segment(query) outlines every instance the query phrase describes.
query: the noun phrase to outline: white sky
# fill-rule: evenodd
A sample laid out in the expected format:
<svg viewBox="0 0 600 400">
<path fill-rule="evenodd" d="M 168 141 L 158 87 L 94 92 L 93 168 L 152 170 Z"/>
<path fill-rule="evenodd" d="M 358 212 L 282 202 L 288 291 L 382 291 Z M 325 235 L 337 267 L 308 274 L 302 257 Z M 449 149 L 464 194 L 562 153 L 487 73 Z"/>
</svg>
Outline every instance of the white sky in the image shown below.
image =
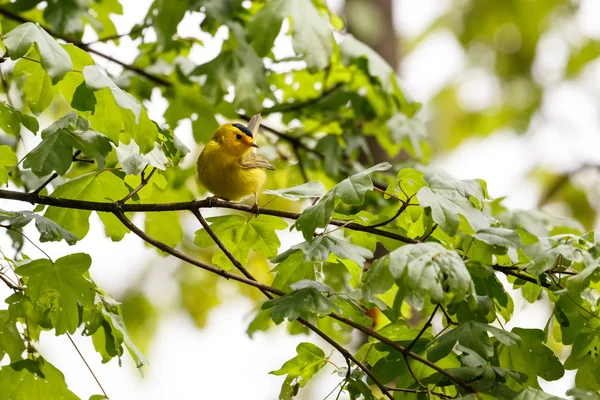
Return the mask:
<svg viewBox="0 0 600 400">
<path fill-rule="evenodd" d="M 213 398 L 276 399 L 283 378 L 267 374 L 295 355 L 295 346 L 302 341 L 315 341 L 314 337 L 288 336 L 282 326 L 267 333 L 257 333 L 252 341 L 244 334 L 254 305 L 226 290 L 221 305 L 211 312 L 207 329 L 197 330 L 184 313 L 171 311 L 162 320 L 151 349 L 147 355 L 151 365 L 145 368 L 145 378 L 141 378 L 128 357 L 124 357 L 124 366 L 120 369 L 115 360 L 103 366 L 89 338 L 74 336 L 75 340 L 112 399 L 200 399 Z M 572 169 L 582 161 L 599 163 L 600 128 L 597 107 L 600 91 L 600 62 L 596 62 L 584 75 L 584 82 L 552 83 L 541 110 L 543 114 L 527 136 L 519 136 L 509 131 L 497 132 L 488 138 L 468 140 L 455 151 L 433 161 L 458 178 L 484 178 L 493 197 L 511 194 L 506 203 L 515 208 L 531 208 L 539 196 L 538 189 L 527 179 L 527 172 L 536 164 L 560 170 Z M 104 236 L 102 223 L 93 215 L 89 235 L 71 248 L 64 243 L 43 244 L 43 248 L 55 258 L 70 252 L 89 252 L 94 260 L 91 274 L 101 287 L 117 296 L 136 279 L 146 263 L 159 264 L 143 289 L 159 307 L 172 311 L 177 300 L 174 273 L 175 265 L 171 260 L 160 258 L 131 233 L 121 242 L 111 243 Z M 414 98 L 426 104 L 444 84 L 457 79 L 464 83 L 461 94 L 465 102 L 493 102 L 496 90 L 494 80 L 480 73 L 465 75 L 466 59 L 461 47 L 449 32 L 439 30 L 404 58 L 400 67 L 401 73 Z M 100 391 L 67 339 L 47 333 L 42 336 L 40 348 L 42 354 L 65 373 L 68 386 L 83 399 Z M 450 4 L 450 0 L 398 0 L 394 19 L 402 34 L 413 37 L 418 35 Z M 220 46 L 199 30 L 197 16 L 187 16 L 177 29 L 180 35 L 202 38 L 206 48 L 195 47 L 190 58 L 196 62 L 208 61 L 219 52 Z M 518 292 L 513 294 L 516 315 L 509 325 L 543 329 L 550 311 L 541 306 L 523 305 Z M 600 38 L 600 27 L 596 18 L 600 13 L 600 1 L 582 1 L 582 8 L 572 25 L 586 34 Z M 551 35 L 546 51 L 552 56 L 541 57 L 540 74 L 550 76 L 561 63 L 559 48 L 573 38 L 561 31 Z M 124 1 L 124 16 L 115 16 L 118 32 L 126 32 L 146 14 L 150 0 Z M 308 399 L 323 398 L 339 381 L 328 365 L 324 372 L 299 394 Z M 131 62 L 135 56 L 135 45 L 128 39 L 122 39 L 119 49 L 111 44 L 97 44 L 96 48 L 126 62 Z M 167 103 L 156 92 L 151 102 L 145 104 L 151 118 L 162 122 Z M 543 386 L 562 397 L 573 375 L 569 373 L 562 381 Z M 190 148 L 195 148 L 189 124 L 182 124 L 176 132 Z M 117 73 L 121 68 L 96 57 L 97 64 Z M 2 208 L 18 210 L 28 206 L 3 201 Z M 287 54 L 289 43 L 278 41 L 278 51 Z M 28 243 L 25 248 L 30 257 L 41 256 Z M 344 0 L 330 0 L 333 9 L 338 10 Z M 0 240 L 1 249 L 8 249 L 9 243 L 3 235 Z M 287 246 L 301 239 L 296 235 L 285 240 Z M 4 286 L 0 286 L 0 298 L 10 294 Z M 332 361 L 343 365 L 343 361 L 335 352 Z M 26 231 L 34 238 L 38 237 L 30 225 Z M 188 229 L 198 229 L 191 223 Z M 325 350 L 329 347 L 317 341 Z"/>
</svg>

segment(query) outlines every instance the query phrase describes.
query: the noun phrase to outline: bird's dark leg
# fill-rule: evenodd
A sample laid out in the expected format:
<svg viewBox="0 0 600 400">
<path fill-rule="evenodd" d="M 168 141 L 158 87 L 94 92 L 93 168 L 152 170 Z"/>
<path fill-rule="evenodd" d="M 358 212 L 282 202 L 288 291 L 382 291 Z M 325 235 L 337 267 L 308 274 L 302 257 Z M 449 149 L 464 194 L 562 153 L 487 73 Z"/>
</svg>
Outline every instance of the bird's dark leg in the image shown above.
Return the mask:
<svg viewBox="0 0 600 400">
<path fill-rule="evenodd" d="M 258 217 L 259 213 L 258 198 L 257 192 L 254 192 L 254 196 L 255 200 L 254 203 L 252 207 L 252 214 L 256 217 Z"/>
</svg>

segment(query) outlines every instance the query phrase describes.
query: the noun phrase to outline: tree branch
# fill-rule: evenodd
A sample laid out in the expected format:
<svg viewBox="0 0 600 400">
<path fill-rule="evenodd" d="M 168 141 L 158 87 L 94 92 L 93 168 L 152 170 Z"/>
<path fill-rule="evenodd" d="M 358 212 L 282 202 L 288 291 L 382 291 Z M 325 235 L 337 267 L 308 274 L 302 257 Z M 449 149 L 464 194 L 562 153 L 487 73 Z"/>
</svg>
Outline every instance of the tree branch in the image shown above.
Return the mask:
<svg viewBox="0 0 600 400">
<path fill-rule="evenodd" d="M 411 350 L 418 341 L 420 338 L 431 324 L 432 321 L 440 306 L 441 305 L 437 304 L 426 323 L 424 325 L 417 335 L 405 349 L 403 352 L 405 354 Z"/>
<path fill-rule="evenodd" d="M 268 292 L 281 296 L 285 295 L 285 292 L 257 282 L 254 280 L 231 273 L 220 268 L 197 260 L 149 236 L 129 220 L 122 211 L 113 212 L 119 220 L 128 228 L 143 240 L 168 254 L 197 267 L 216 274 L 225 278 L 249 285 Z M 327 316 L 335 319 L 364 333 L 379 340 L 384 343 L 400 352 L 404 352 L 405 348 L 366 327 L 339 315 L 332 313 Z M 449 378 L 469 392 L 474 393 L 475 389 L 466 384 L 449 372 L 442 368 L 412 352 L 408 351 L 406 355 L 428 366 L 443 375 Z"/>
<path fill-rule="evenodd" d="M 253 212 L 252 207 L 244 204 L 219 200 L 205 199 L 197 201 L 169 203 L 141 204 L 123 204 L 77 200 L 73 199 L 58 198 L 31 193 L 25 193 L 16 191 L 0 189 L 0 199 L 7 199 L 27 202 L 31 204 L 40 204 L 65 208 L 115 213 L 116 212 L 159 212 L 192 210 L 202 208 L 227 208 L 249 213 Z M 361 231 L 396 240 L 406 243 L 418 243 L 417 240 L 392 232 L 382 230 L 347 221 L 332 219 L 329 224 L 353 230 Z M 279 210 L 262 208 L 261 214 L 269 215 L 296 220 L 303 214 L 283 211 Z"/>
<path fill-rule="evenodd" d="M 351 361 L 367 374 L 386 396 L 393 400 L 393 396 L 388 392 L 383 384 L 372 374 L 370 370 L 361 363 L 350 353 L 342 346 L 315 326 L 302 318 L 298 318 L 299 322 L 315 333 L 331 345 L 343 355 L 348 363 Z M 209 235 L 217 245 L 225 254 L 229 260 L 233 263 L 236 268 L 249 279 L 255 281 L 256 280 L 251 274 L 235 257 L 227 248 L 221 240 L 219 239 L 210 226 L 201 214 L 198 209 L 190 210 L 196 217 Z M 262 290 L 261 291 L 267 298 L 272 299 L 274 298 L 270 292 Z"/>
<path fill-rule="evenodd" d="M 244 277 L 234 274 L 212 265 L 195 259 L 149 236 L 129 220 L 122 211 L 116 211 L 112 213 L 129 229 L 142 239 L 148 243 L 168 254 L 173 256 L 195 266 L 216 274 L 225 278 L 246 284 L 271 293 L 279 295 L 284 295 L 285 293 L 279 290 Z"/>
</svg>

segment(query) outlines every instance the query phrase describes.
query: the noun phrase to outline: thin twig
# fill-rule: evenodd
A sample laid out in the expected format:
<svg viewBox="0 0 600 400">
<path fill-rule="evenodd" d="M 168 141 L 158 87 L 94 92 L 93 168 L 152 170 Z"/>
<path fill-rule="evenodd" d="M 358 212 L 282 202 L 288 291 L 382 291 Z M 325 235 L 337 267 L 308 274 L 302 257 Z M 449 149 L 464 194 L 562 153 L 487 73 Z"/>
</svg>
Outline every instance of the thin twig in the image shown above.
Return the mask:
<svg viewBox="0 0 600 400">
<path fill-rule="evenodd" d="M 55 179 L 59 176 L 57 172 L 53 172 L 53 174 L 36 189 L 32 192 L 30 193 L 33 194 L 38 195 L 43 189 Z M 74 161 L 81 161 L 76 158 L 81 154 L 81 150 L 78 150 L 73 154 L 72 159 Z"/>
<path fill-rule="evenodd" d="M 148 184 L 152 176 L 158 168 L 154 167 L 153 168 L 148 175 L 149 176 L 145 176 L 145 167 L 143 171 L 142 169 L 141 176 L 141 182 L 135 189 L 122 199 L 118 202 L 122 204 L 126 202 L 135 195 L 144 187 Z"/>
<path fill-rule="evenodd" d="M 19 286 L 14 284 L 8 277 L 3 274 L 5 273 L 0 273 L 0 280 L 1 280 L 11 289 L 15 291 L 23 291 L 24 289 Z"/>
<path fill-rule="evenodd" d="M 427 329 L 431 324 L 432 321 L 440 306 L 441 305 L 437 304 L 426 323 L 424 325 L 417 335 L 405 349 L 402 353 L 406 353 L 409 352 L 412 348 L 418 341 Z"/>
<path fill-rule="evenodd" d="M 109 397 L 101 384 L 99 380 L 82 354 L 78 347 L 73 340 L 70 334 L 67 332 L 66 334 L 71 343 L 76 350 L 82 360 L 93 377 L 101 390 L 104 396 L 107 398 Z"/>
<path fill-rule="evenodd" d="M 224 252 L 227 257 L 240 272 L 247 278 L 251 280 L 256 282 L 256 280 L 244 266 L 238 261 L 217 236 L 210 226 L 201 214 L 198 209 L 194 209 L 196 210 L 191 210 L 192 214 L 197 218 L 200 223 L 219 248 Z M 270 299 L 274 298 L 270 292 L 259 288 L 264 295 Z"/>
<path fill-rule="evenodd" d="M 116 40 L 126 36 L 130 36 L 133 34 L 140 32 L 144 29 L 148 27 L 149 26 L 145 24 L 143 25 L 134 27 L 131 31 L 127 32 L 128 33 L 116 34 L 100 38 L 94 41 L 88 42 L 84 44 L 86 46 L 93 45 L 93 44 L 106 42 L 112 40 Z"/>
<path fill-rule="evenodd" d="M 297 159 L 299 169 L 305 183 L 309 182 L 309 178 L 300 155 L 299 148 L 296 146 L 292 146 L 295 155 Z"/>
<path fill-rule="evenodd" d="M 51 257 L 40 247 L 32 240 L 26 235 L 21 231 L 10 226 L 0 225 L 0 227 L 14 232 L 19 234 L 29 242 L 37 249 L 41 252 L 51 261 L 52 261 Z"/>
<path fill-rule="evenodd" d="M 428 233 L 421 238 L 420 237 L 419 242 L 425 242 L 434 232 L 437 229 L 438 225 L 439 224 L 434 224 L 432 228 L 429 233 Z"/>
<path fill-rule="evenodd" d="M 440 309 L 441 309 L 443 313 L 446 318 L 447 324 L 452 325 L 457 325 L 459 324 L 451 319 L 451 318 L 444 307 L 440 305 Z"/>
<path fill-rule="evenodd" d="M 380 227 L 388 224 L 396 219 L 408 208 L 410 199 L 407 201 L 403 201 L 401 205 L 395 214 L 390 218 L 382 222 L 370 225 L 367 225 L 367 227 L 374 228 Z"/>
<path fill-rule="evenodd" d="M 545 287 L 550 287 L 550 283 L 539 281 L 535 278 L 525 274 L 518 272 L 512 268 L 499 265 L 493 265 L 493 270 L 501 272 L 507 275 L 510 275 L 528 282 Z"/>
</svg>

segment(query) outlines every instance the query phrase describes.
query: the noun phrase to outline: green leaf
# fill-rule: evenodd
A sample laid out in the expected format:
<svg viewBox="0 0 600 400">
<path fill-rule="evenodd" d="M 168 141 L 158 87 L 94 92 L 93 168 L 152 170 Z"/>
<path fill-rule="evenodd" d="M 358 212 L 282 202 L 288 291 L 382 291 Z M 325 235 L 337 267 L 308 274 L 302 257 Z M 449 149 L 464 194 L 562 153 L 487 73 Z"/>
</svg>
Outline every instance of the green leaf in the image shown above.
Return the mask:
<svg viewBox="0 0 600 400">
<path fill-rule="evenodd" d="M 373 189 L 373 184 L 369 175 L 374 172 L 388 170 L 392 167 L 390 163 L 385 162 L 376 165 L 368 169 L 353 175 L 345 179 L 336 185 L 334 189 L 336 196 L 346 204 L 358 206 L 363 204 L 367 192 Z"/>
<path fill-rule="evenodd" d="M 587 288 L 588 288 L 591 281 L 596 282 L 600 279 L 600 277 L 598 273 L 600 265 L 600 260 L 597 259 L 586 265 L 584 269 L 577 274 L 568 278 L 566 285 L 569 291 L 579 294 Z"/>
<path fill-rule="evenodd" d="M 86 86 L 93 91 L 97 91 L 106 88 L 108 88 L 113 96 L 118 106 L 124 109 L 130 110 L 135 116 L 136 123 L 139 123 L 142 106 L 133 96 L 119 88 L 118 86 L 95 65 L 92 65 L 84 67 L 83 72 Z"/>
<path fill-rule="evenodd" d="M 138 145 L 133 139 L 129 144 L 120 143 L 116 150 L 119 163 L 127 175 L 138 175 L 149 165 L 157 168 L 161 170 L 166 170 L 169 161 L 163 152 L 156 143 L 151 151 L 145 154 L 142 154 Z"/>
<path fill-rule="evenodd" d="M 384 257 L 375 260 L 371 265 L 371 268 L 363 276 L 362 293 L 365 300 L 376 305 L 381 310 L 385 310 L 387 307 L 385 303 L 376 297 L 377 294 L 386 293 L 393 285 L 393 277 L 387 264 L 388 258 Z"/>
<path fill-rule="evenodd" d="M 332 253 L 343 259 L 351 260 L 361 265 L 365 262 L 367 258 L 372 258 L 373 254 L 370 250 L 364 248 L 350 243 L 343 239 L 330 235 L 321 235 L 311 242 L 303 242 L 292 247 L 272 260 L 274 262 L 280 262 L 288 257 L 297 251 L 301 251 L 304 255 L 304 261 L 326 261 Z"/>
<path fill-rule="evenodd" d="M 309 182 L 289 188 L 282 189 L 276 190 L 263 190 L 262 193 L 267 194 L 273 195 L 294 201 L 297 201 L 301 199 L 322 197 L 326 192 L 325 187 L 322 182 L 318 181 L 309 181 Z"/>
<path fill-rule="evenodd" d="M 129 191 L 123 180 L 114 173 L 110 171 L 102 171 L 104 172 L 88 174 L 72 180 L 58 187 L 52 194 L 52 197 L 103 202 L 113 202 L 124 198 L 129 192 Z M 84 210 L 70 209 L 58 207 L 49 207 L 43 216 L 57 223 L 65 229 L 76 235 L 80 240 L 84 238 L 89 230 L 89 217 L 92 211 Z M 116 223 L 119 223 L 114 215 L 107 213 L 98 213 L 104 222 L 112 220 Z"/>
<path fill-rule="evenodd" d="M 303 60 L 307 63 L 307 68 L 311 73 L 325 69 L 330 63 L 330 59 L 333 53 L 334 45 L 333 37 L 327 23 L 323 17 L 319 12 L 311 0 L 287 0 L 288 13 L 292 18 L 291 27 L 293 48 L 296 54 L 303 56 Z"/>
<path fill-rule="evenodd" d="M 389 130 L 391 139 L 398 143 L 406 143 L 405 147 L 409 153 L 418 159 L 422 159 L 424 156 L 422 148 L 422 142 L 426 140 L 427 136 L 424 123 L 416 118 L 410 118 L 401 113 L 397 113 L 385 123 Z"/>
<path fill-rule="evenodd" d="M 342 62 L 346 65 L 363 60 L 366 60 L 368 64 L 368 72 L 370 76 L 377 78 L 380 82 L 382 87 L 389 93 L 393 93 L 396 82 L 396 74 L 394 69 L 373 49 L 350 34 L 346 34 L 339 45 Z"/>
<path fill-rule="evenodd" d="M 263 7 L 249 20 L 247 27 L 247 31 L 248 41 L 252 46 L 259 57 L 265 57 L 270 51 L 274 44 L 274 42 L 280 31 L 287 11 L 288 0 L 273 0 L 265 3 Z"/>
<path fill-rule="evenodd" d="M 535 260 L 526 267 L 527 271 L 534 275 L 539 275 L 556 266 L 559 259 L 565 259 L 574 262 L 582 262 L 590 257 L 583 249 L 575 247 L 569 244 L 564 244 L 560 238 L 540 238 L 539 242 L 528 247 L 526 253 Z"/>
<path fill-rule="evenodd" d="M 26 155 L 23 166 L 32 170 L 37 176 L 47 176 L 54 170 L 60 175 L 64 175 L 70 167 L 72 162 L 74 149 L 81 150 L 83 154 L 95 159 L 99 170 L 104 169 L 105 158 L 112 148 L 108 138 L 94 131 L 90 130 L 88 121 L 70 112 L 42 131 L 42 142 Z"/>
<path fill-rule="evenodd" d="M 153 5 L 156 9 L 156 12 L 153 25 L 157 35 L 157 40 L 160 45 L 159 50 L 168 49 L 173 41 L 172 37 L 177 31 L 177 26 L 184 16 L 188 8 L 189 2 L 185 0 L 156 0 Z"/>
<path fill-rule="evenodd" d="M 0 186 L 8 183 L 9 176 L 8 174 L 9 170 L 17 164 L 18 160 L 16 155 L 13 151 L 10 146 L 4 145 L 0 145 Z"/>
<path fill-rule="evenodd" d="M 83 81 L 76 89 L 74 93 L 73 92 L 73 97 L 71 102 L 71 106 L 76 109 L 82 111 L 89 111 L 94 112 L 97 101 L 93 92 Z"/>
<path fill-rule="evenodd" d="M 271 317 L 276 324 L 280 324 L 285 318 L 289 321 L 293 321 L 299 318 L 302 313 L 312 313 L 321 316 L 330 314 L 331 312 L 338 311 L 338 308 L 319 291 L 311 287 L 305 287 L 275 299 L 266 301 L 262 306 L 262 310 L 271 309 Z"/>
<path fill-rule="evenodd" d="M 544 392 L 540 390 L 531 388 L 528 388 L 518 393 L 519 394 L 512 399 L 517 400 L 564 400 L 563 398 L 556 396 L 551 395 Z"/>
<path fill-rule="evenodd" d="M 334 209 L 335 201 L 335 197 L 339 198 L 345 203 L 349 205 L 362 205 L 365 198 L 366 192 L 372 190 L 373 186 L 369 174 L 378 171 L 384 171 L 391 168 L 391 164 L 384 162 L 365 170 L 351 176 L 338 183 L 334 188 L 324 195 L 318 203 L 305 209 L 294 225 L 295 228 L 303 233 L 305 240 L 312 241 L 315 229 L 324 227 L 328 224 Z"/>
<path fill-rule="evenodd" d="M 4 43 L 8 50 L 11 59 L 15 60 L 24 56 L 34 44 L 37 51 L 40 56 L 42 66 L 50 76 L 54 84 L 61 80 L 73 67 L 69 54 L 44 30 L 31 22 L 28 22 L 18 26 L 9 32 L 4 37 Z"/>
<path fill-rule="evenodd" d="M 39 356 L 35 361 L 31 360 L 22 360 L 0 368 L 0 387 L 3 389 L 0 392 L 0 400 L 80 400 L 77 396 L 68 389 L 63 374 L 51 364 Z"/>
<path fill-rule="evenodd" d="M 19 136 L 21 129 L 21 124 L 31 131 L 33 134 L 37 133 L 39 126 L 37 119 L 31 116 L 26 115 L 9 105 L 3 102 L 0 102 L 0 128 L 7 134 L 15 136 Z"/>
<path fill-rule="evenodd" d="M 478 231 L 473 237 L 478 240 L 492 246 L 497 246 L 505 248 L 518 248 L 521 246 L 521 242 L 520 237 L 517 232 L 509 229 L 503 228 L 489 228 Z"/>
<path fill-rule="evenodd" d="M 15 321 L 11 319 L 8 310 L 0 310 L 0 359 L 1 361 L 5 354 L 8 354 L 12 362 L 16 362 L 20 359 L 25 347 L 23 340 L 17 329 Z"/>
<path fill-rule="evenodd" d="M 74 333 L 79 323 L 78 302 L 85 306 L 93 306 L 94 294 L 94 286 L 84 275 L 91 265 L 91 257 L 84 253 L 77 253 L 60 258 L 55 262 L 45 259 L 32 260 L 21 265 L 16 269 L 16 273 L 27 278 L 26 285 L 26 292 L 37 307 L 43 307 L 47 308 L 57 335 L 67 332 Z"/>
<path fill-rule="evenodd" d="M 272 286 L 283 291 L 290 291 L 290 285 L 296 282 L 306 279 L 315 280 L 315 268 L 312 262 L 308 262 L 304 261 L 304 256 L 302 252 L 298 251 L 291 254 L 277 265 L 272 271 L 277 273 L 273 281 Z"/>
<path fill-rule="evenodd" d="M 467 299 L 470 304 L 476 303 L 474 285 L 470 275 L 461 257 L 454 251 L 448 250 L 437 243 L 421 243 L 404 245 L 389 254 L 389 269 L 406 301 L 418 310 L 422 309 L 427 295 L 436 303 L 460 302 Z"/>
<path fill-rule="evenodd" d="M 27 75 L 23 87 L 23 94 L 31 111 L 38 116 L 50 105 L 57 91 L 57 87 L 52 85 L 52 81 L 49 75 L 42 67 L 40 63 L 26 59 L 22 59 L 17 62 L 14 71 L 15 76 L 20 76 Z"/>
<path fill-rule="evenodd" d="M 489 228 L 495 220 L 490 216 L 481 210 L 485 196 L 484 191 L 479 181 L 475 180 L 468 180 L 464 181 L 444 179 L 437 174 L 427 180 L 430 186 L 421 188 L 417 194 L 418 201 L 422 207 L 430 207 L 432 211 L 433 220 L 448 234 L 452 236 L 456 234 L 460 223 L 460 216 L 464 217 L 472 229 L 476 231 Z"/>
<path fill-rule="evenodd" d="M 194 138 L 198 143 L 206 143 L 220 125 L 214 116 L 219 113 L 214 104 L 209 101 L 203 94 L 199 87 L 190 85 L 178 85 L 168 89 L 166 94 L 169 100 L 169 106 L 166 111 L 164 116 L 167 123 L 173 127 L 177 127 L 179 121 L 188 118 L 192 119 L 192 127 Z M 196 118 L 193 117 L 195 113 Z"/>
<path fill-rule="evenodd" d="M 35 225 L 40 234 L 40 240 L 41 242 L 65 240 L 68 244 L 72 245 L 76 243 L 78 239 L 75 235 L 65 229 L 53 221 L 35 213 L 28 211 L 11 212 L 2 210 L 0 208 L 0 217 L 5 216 L 7 217 L 12 228 L 19 229 L 27 225 L 31 220 L 35 219 Z"/>
<path fill-rule="evenodd" d="M 301 388 L 326 365 L 328 358 L 323 351 L 317 346 L 311 343 L 305 342 L 299 344 L 296 348 L 297 355 L 293 358 L 285 362 L 279 370 L 271 371 L 270 374 L 277 375 L 287 375 L 281 390 L 280 399 L 290 399 L 295 396 L 283 395 L 290 394 L 296 390 L 292 387 L 298 384 Z"/>
<path fill-rule="evenodd" d="M 243 266 L 248 262 L 248 254 L 250 249 L 267 258 L 270 258 L 276 255 L 280 245 L 280 241 L 275 231 L 287 228 L 287 224 L 281 219 L 276 217 L 264 215 L 260 215 L 256 218 L 249 218 L 239 215 L 230 215 L 226 216 L 214 217 L 206 219 L 211 223 L 211 228 L 227 248 Z M 204 229 L 196 231 L 194 243 L 200 247 L 210 247 L 216 244 Z M 213 262 L 222 267 L 228 269 L 234 267 L 223 252 L 219 250 L 213 257 Z"/>
<path fill-rule="evenodd" d="M 438 338 L 438 343 L 428 351 L 427 358 L 434 362 L 439 361 L 451 352 L 456 343 L 471 349 L 484 358 L 490 358 L 494 353 L 494 348 L 489 338 L 488 333 L 489 332 L 504 345 L 512 347 L 517 347 L 520 343 L 520 339 L 517 334 L 505 331 L 494 327 L 490 325 L 474 321 L 467 321 Z"/>
<path fill-rule="evenodd" d="M 301 216 L 295 221 L 294 226 L 297 230 L 301 231 L 306 241 L 312 240 L 314 232 L 318 228 L 326 227 L 334 210 L 335 200 L 334 189 L 323 196 L 319 202 L 312 206 L 308 207 L 303 211 Z"/>
<path fill-rule="evenodd" d="M 564 369 L 562 364 L 552 350 L 544 345 L 545 336 L 543 331 L 538 329 L 533 329 L 513 328 L 512 332 L 521 338 L 521 345 L 517 348 L 500 344 L 497 349 L 497 354 L 501 367 L 521 372 L 529 376 L 525 385 L 535 388 L 540 388 L 538 381 L 538 376 L 547 381 L 553 381 L 562 378 L 564 374 Z M 524 387 L 510 387 L 516 390 L 524 388 Z"/>
<path fill-rule="evenodd" d="M 136 363 L 136 367 L 140 368 L 148 363 L 145 357 L 135 345 L 129 336 L 124 323 L 120 307 L 116 304 L 107 303 L 105 297 L 100 297 L 103 299 L 101 303 L 97 303 L 104 320 L 103 325 L 105 336 L 112 341 L 111 346 L 115 348 L 120 348 L 124 345 Z M 122 349 L 117 352 L 119 356 L 123 354 L 123 350 Z"/>
<path fill-rule="evenodd" d="M 244 32 L 241 26 L 234 22 L 229 22 L 228 26 L 230 30 L 230 38 L 223 44 L 223 49 L 217 57 L 205 64 L 198 66 L 190 75 L 195 76 L 206 76 L 206 81 L 203 87 L 203 93 L 214 103 L 218 105 L 233 85 L 235 91 L 235 97 L 233 103 L 236 108 L 243 108 L 249 116 L 259 111 L 262 107 L 262 99 L 265 93 L 270 93 L 265 75 L 265 68 L 262 60 L 250 45 L 246 42 Z"/>
</svg>

